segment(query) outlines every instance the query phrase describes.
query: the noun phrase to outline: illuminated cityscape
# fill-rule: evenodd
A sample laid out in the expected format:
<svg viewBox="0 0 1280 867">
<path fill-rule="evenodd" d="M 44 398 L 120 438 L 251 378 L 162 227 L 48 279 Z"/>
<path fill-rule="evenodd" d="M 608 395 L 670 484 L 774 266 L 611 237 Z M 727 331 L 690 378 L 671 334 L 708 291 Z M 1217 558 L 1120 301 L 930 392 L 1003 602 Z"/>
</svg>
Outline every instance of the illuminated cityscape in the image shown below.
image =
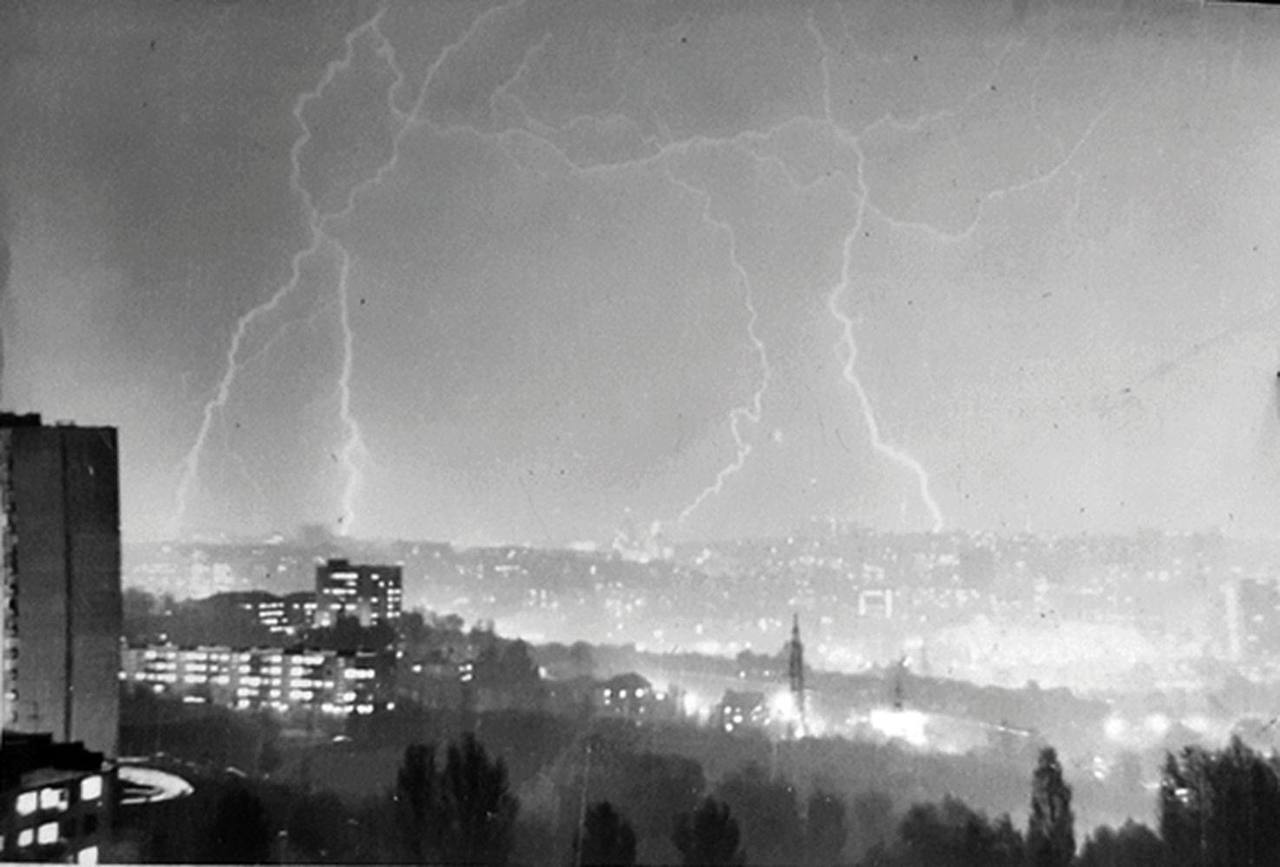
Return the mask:
<svg viewBox="0 0 1280 867">
<path fill-rule="evenodd" d="M 500 0 L 250 3 L 65 0 L 0 4 L 0 270 L 0 862 L 937 867 L 1205 867 L 1280 864 L 1280 232 L 1277 228 L 1280 15 L 1265 4 L 1171 0 L 1078 4 L 1017 0 L 728 4 Z"/>
</svg>

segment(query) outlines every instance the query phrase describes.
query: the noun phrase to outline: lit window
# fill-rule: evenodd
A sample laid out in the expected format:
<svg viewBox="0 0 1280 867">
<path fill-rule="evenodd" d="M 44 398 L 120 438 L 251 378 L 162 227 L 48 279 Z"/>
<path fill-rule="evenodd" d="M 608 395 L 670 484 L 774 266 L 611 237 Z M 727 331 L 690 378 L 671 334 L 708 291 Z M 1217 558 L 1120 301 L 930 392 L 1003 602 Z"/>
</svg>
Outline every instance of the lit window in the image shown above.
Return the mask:
<svg viewBox="0 0 1280 867">
<path fill-rule="evenodd" d="M 77 853 L 76 863 L 82 865 L 97 865 L 99 854 L 97 846 L 90 846 Z"/>
<path fill-rule="evenodd" d="M 57 809 L 61 810 L 67 808 L 67 792 L 63 789 L 50 787 L 46 787 L 40 791 L 40 808 L 44 810 Z"/>
<path fill-rule="evenodd" d="M 57 822 L 49 822 L 40 826 L 37 832 L 37 842 L 42 845 L 52 844 L 57 842 L 59 835 L 59 826 Z"/>
<path fill-rule="evenodd" d="M 99 775 L 95 775 L 86 778 L 80 782 L 80 799 L 83 801 L 96 799 L 101 797 L 103 789 L 103 778 Z"/>
<path fill-rule="evenodd" d="M 38 802 L 38 794 L 34 791 L 20 793 L 16 801 L 16 812 L 20 815 L 29 815 L 37 810 Z"/>
<path fill-rule="evenodd" d="M 31 845 L 34 841 L 34 831 L 29 828 L 21 830 L 16 841 L 19 848 L 23 848 Z"/>
</svg>

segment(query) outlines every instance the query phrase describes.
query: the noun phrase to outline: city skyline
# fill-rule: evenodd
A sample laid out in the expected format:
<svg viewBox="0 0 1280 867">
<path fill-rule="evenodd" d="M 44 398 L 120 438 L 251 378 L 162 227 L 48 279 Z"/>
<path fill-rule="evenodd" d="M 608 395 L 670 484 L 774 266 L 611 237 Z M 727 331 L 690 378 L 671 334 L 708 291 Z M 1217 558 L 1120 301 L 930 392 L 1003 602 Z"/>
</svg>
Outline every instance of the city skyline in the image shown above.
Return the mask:
<svg viewBox="0 0 1280 867">
<path fill-rule="evenodd" d="M 891 6 L 554 6 L 507 4 L 180 5 L 50 4 L 0 10 L 1 103 L 19 131 L 0 145 L 0 404 L 120 428 L 122 530 L 130 541 L 209 531 L 259 537 L 313 523 L 356 537 L 441 539 L 462 543 L 609 541 L 621 526 L 678 540 L 776 535 L 822 515 L 888 530 L 1127 532 L 1139 527 L 1275 536 L 1280 523 L 1275 276 L 1280 250 L 1273 204 L 1277 22 L 1248 9 L 1135 3 L 1109 10 L 996 4 Z"/>
</svg>

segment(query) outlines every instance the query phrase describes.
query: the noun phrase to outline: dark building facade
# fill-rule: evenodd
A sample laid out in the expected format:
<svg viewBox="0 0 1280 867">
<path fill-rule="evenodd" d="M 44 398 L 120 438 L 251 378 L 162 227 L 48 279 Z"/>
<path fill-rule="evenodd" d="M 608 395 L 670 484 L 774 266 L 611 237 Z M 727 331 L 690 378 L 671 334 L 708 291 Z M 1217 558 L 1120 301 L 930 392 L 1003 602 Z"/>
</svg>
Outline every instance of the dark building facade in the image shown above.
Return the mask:
<svg viewBox="0 0 1280 867">
<path fill-rule="evenodd" d="M 0 613 L 0 727 L 16 732 L 47 733 L 59 742 L 82 742 L 87 749 L 113 757 L 117 754 L 119 645 L 122 624 L 121 569 L 117 438 L 115 428 L 43 424 L 38 415 L 0 414 Z"/>
<path fill-rule="evenodd" d="M 400 618 L 402 605 L 402 568 L 397 565 L 365 565 L 353 564 L 344 559 L 332 559 L 316 567 L 315 626 L 332 627 L 340 616 L 358 619 L 362 627 L 382 623 L 392 624 Z"/>
</svg>

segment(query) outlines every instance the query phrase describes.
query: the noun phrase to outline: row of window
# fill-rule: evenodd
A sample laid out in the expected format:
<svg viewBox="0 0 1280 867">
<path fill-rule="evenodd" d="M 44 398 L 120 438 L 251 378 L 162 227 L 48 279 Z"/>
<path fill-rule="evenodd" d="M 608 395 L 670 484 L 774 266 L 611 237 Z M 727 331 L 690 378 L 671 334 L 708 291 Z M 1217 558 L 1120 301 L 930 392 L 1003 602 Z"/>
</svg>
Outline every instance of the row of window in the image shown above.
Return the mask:
<svg viewBox="0 0 1280 867">
<path fill-rule="evenodd" d="M 61 811 L 68 809 L 71 799 L 71 787 L 48 786 L 37 790 L 30 790 L 19 794 L 15 803 L 15 812 L 21 816 L 28 816 L 40 810 Z M 93 801 L 101 798 L 103 791 L 103 777 L 96 774 L 81 779 L 78 786 L 79 796 L 78 800 L 82 802 Z"/>
<path fill-rule="evenodd" d="M 16 839 L 16 845 L 19 850 L 27 849 L 37 844 L 43 846 L 55 844 L 60 840 L 57 831 L 57 823 L 48 823 L 37 830 L 28 828 L 20 831 Z M 80 849 L 76 854 L 75 863 L 81 865 L 97 865 L 99 857 L 99 847 L 94 845 Z M 4 837 L 0 834 L 0 852 L 4 852 Z"/>
<path fill-rule="evenodd" d="M 33 845 L 47 846 L 63 840 L 72 840 L 94 834 L 98 831 L 99 817 L 91 812 L 83 817 L 83 821 L 79 821 L 74 817 L 58 820 L 48 821 L 34 827 L 23 828 L 17 833 L 16 842 L 18 849 L 27 848 Z M 3 851 L 3 843 L 0 841 L 0 851 Z"/>
</svg>

